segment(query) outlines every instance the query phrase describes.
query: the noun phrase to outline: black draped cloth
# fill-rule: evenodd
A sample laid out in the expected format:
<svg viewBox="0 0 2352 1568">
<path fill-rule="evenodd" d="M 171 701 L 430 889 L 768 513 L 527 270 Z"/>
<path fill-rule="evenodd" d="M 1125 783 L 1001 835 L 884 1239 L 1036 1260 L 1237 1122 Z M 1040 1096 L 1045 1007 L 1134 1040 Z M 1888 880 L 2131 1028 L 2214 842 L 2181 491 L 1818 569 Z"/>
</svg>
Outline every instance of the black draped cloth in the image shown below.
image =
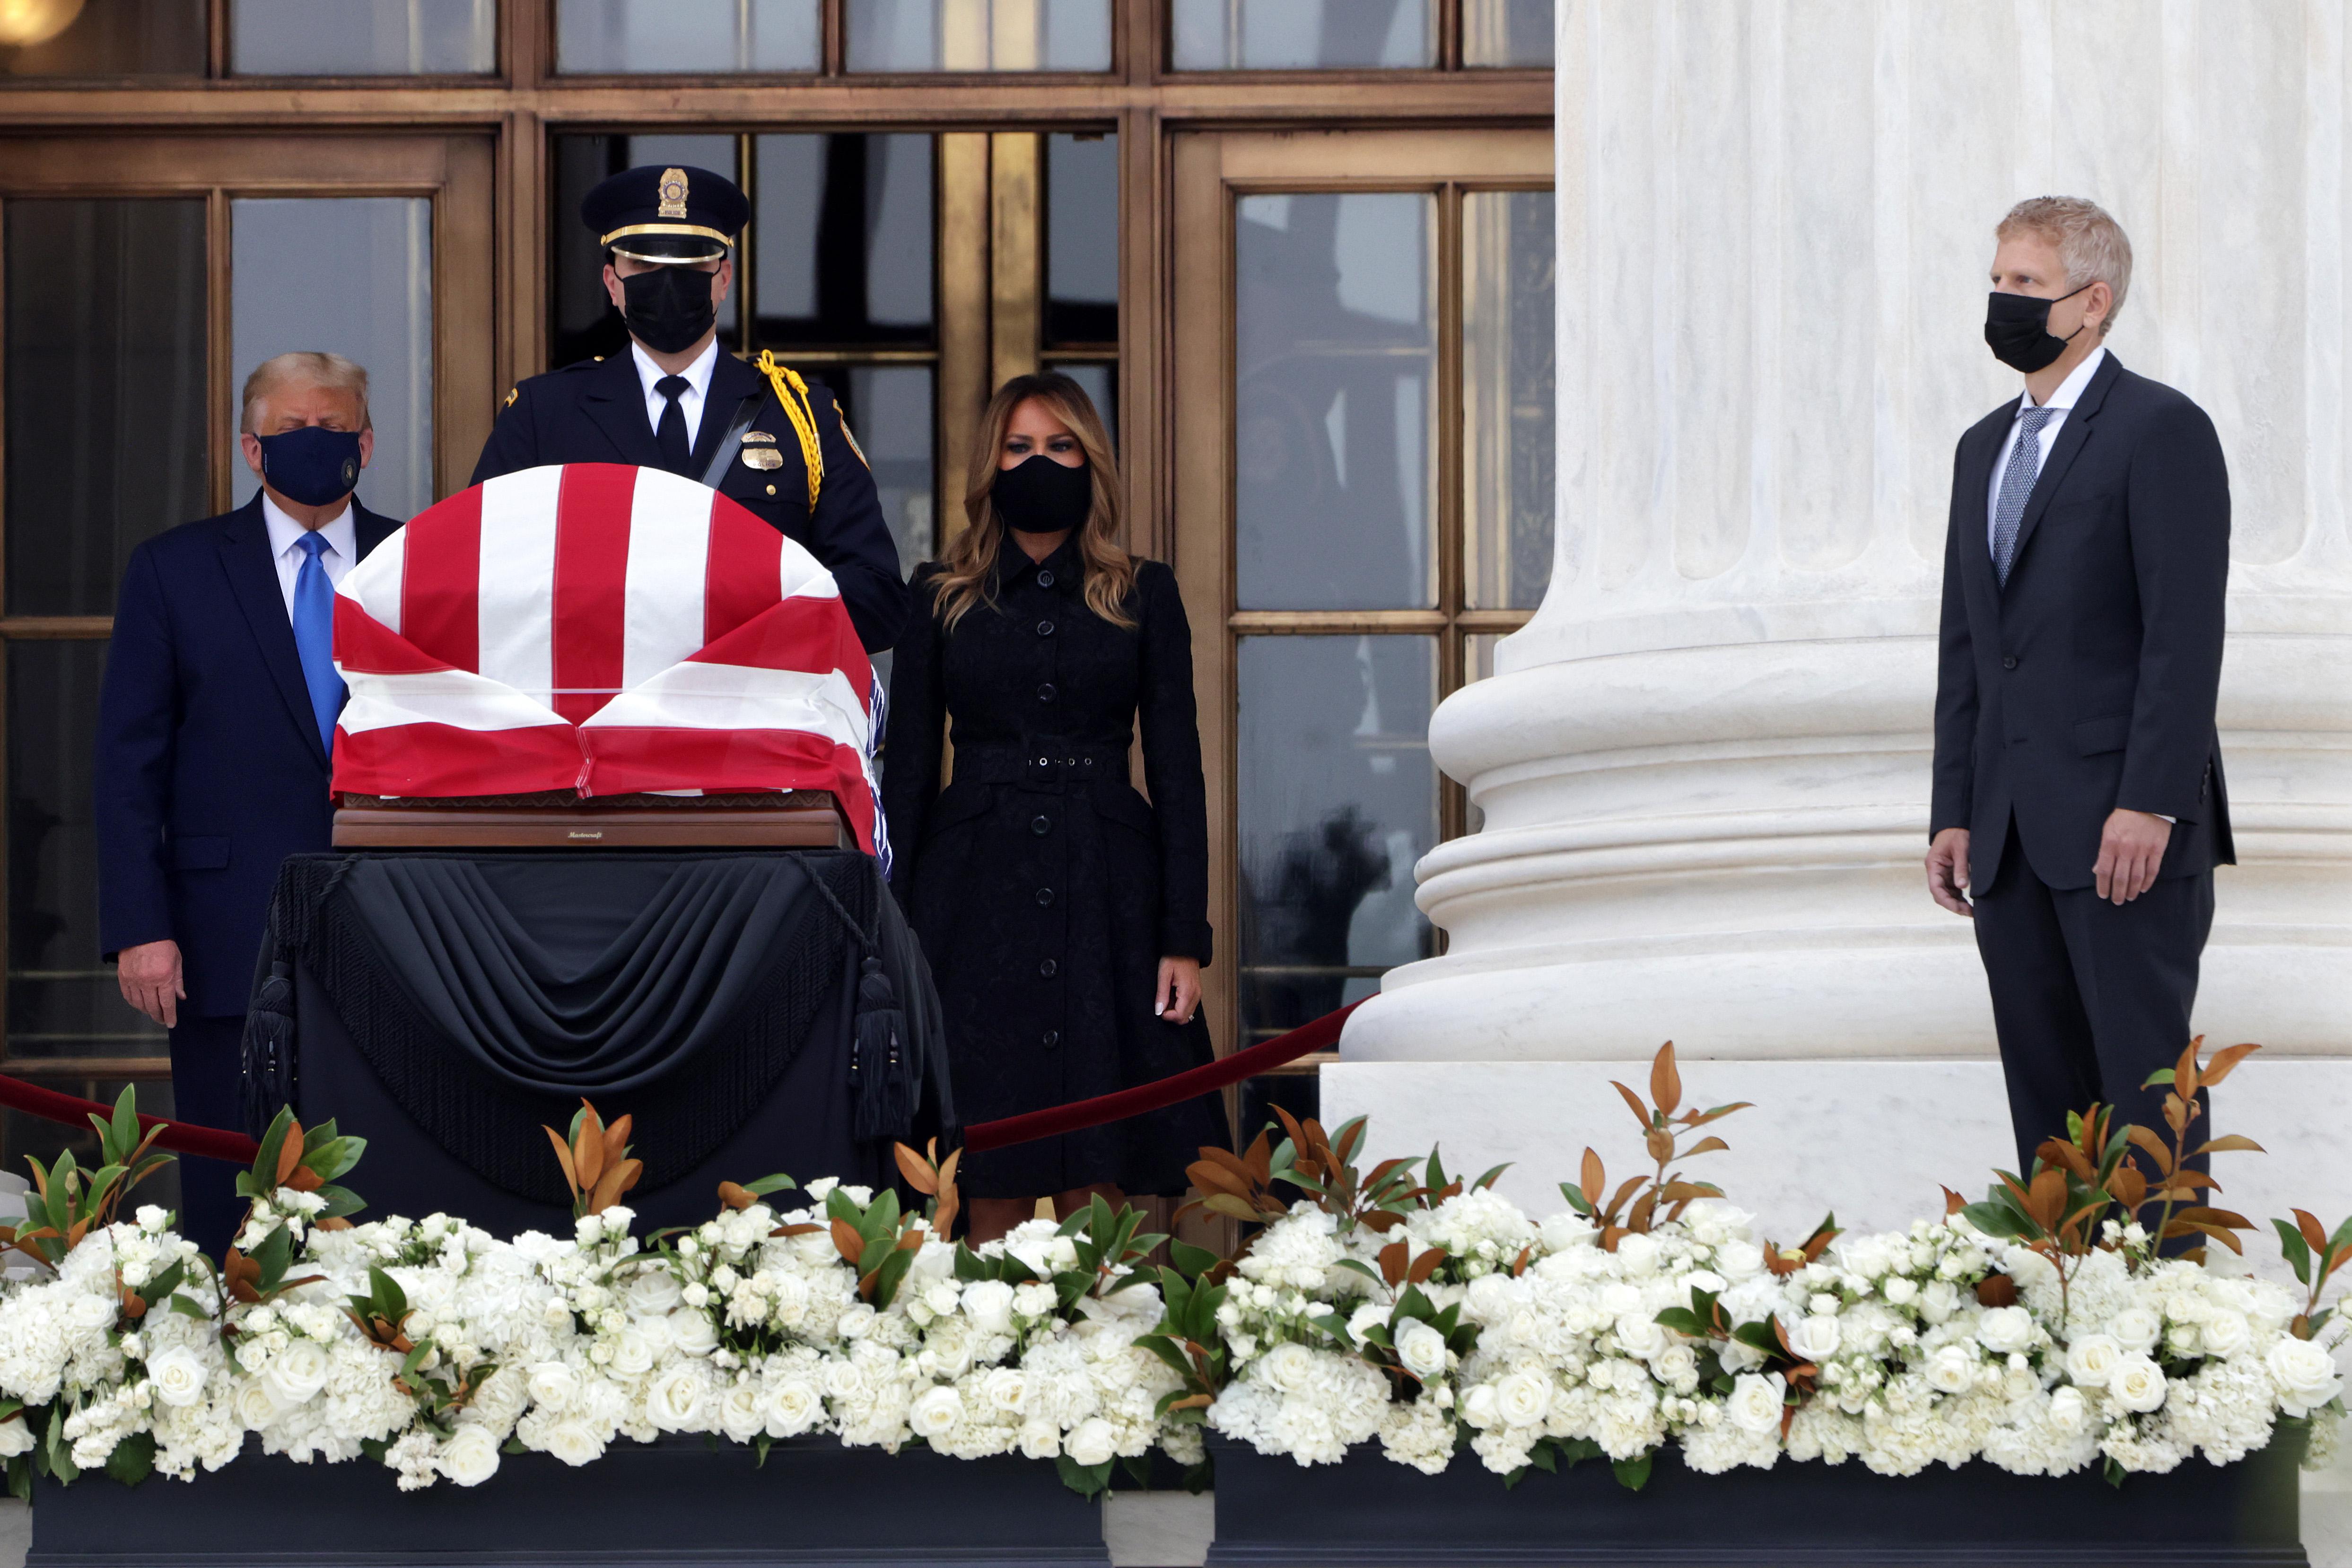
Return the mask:
<svg viewBox="0 0 2352 1568">
<path fill-rule="evenodd" d="M 541 1126 L 564 1131 L 584 1097 L 609 1121 L 629 1113 L 644 1177 L 625 1200 L 647 1226 L 698 1223 L 714 1212 L 717 1183 L 777 1173 L 869 1183 L 890 1179 L 890 1142 L 948 1131 L 954 1121 L 937 1002 L 923 958 L 871 859 L 856 852 L 604 851 L 404 851 L 294 856 L 275 888 L 246 1039 L 247 1113 L 256 1131 L 287 1103 L 308 1126 L 331 1118 L 370 1145 L 351 1183 L 377 1214 L 447 1212 L 503 1230 L 568 1227 L 569 1193 Z"/>
</svg>

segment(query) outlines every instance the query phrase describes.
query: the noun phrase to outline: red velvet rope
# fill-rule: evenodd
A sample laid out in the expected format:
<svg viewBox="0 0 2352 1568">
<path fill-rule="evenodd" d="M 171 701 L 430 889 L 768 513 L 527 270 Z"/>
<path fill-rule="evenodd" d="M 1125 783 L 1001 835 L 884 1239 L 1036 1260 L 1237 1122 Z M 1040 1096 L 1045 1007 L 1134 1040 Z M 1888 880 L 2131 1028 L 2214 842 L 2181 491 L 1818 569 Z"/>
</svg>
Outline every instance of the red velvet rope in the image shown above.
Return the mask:
<svg viewBox="0 0 2352 1568">
<path fill-rule="evenodd" d="M 1362 1004 L 1360 1000 L 1276 1037 L 1200 1068 L 1114 1093 L 972 1126 L 966 1130 L 964 1146 L 976 1153 L 1051 1137 L 1160 1110 L 1229 1086 L 1337 1043 L 1346 1017 Z M 142 1114 L 142 1126 L 163 1125 L 158 1145 L 174 1152 L 249 1166 L 258 1153 L 258 1145 L 244 1134 Z M 79 1127 L 89 1114 L 110 1115 L 109 1107 L 0 1074 L 0 1104 L 51 1121 Z"/>
</svg>

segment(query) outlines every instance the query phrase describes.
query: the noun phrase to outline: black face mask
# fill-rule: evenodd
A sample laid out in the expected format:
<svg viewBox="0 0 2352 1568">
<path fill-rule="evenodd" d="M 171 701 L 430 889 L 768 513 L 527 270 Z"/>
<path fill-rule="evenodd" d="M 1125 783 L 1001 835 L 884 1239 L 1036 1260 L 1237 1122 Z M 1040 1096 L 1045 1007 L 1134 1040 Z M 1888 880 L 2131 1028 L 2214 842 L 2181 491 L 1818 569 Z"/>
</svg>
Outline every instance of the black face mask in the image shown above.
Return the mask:
<svg viewBox="0 0 2352 1568">
<path fill-rule="evenodd" d="M 716 323 L 716 304 L 712 293 L 714 274 L 688 266 L 661 266 L 621 278 L 625 299 L 624 318 L 631 333 L 649 349 L 659 353 L 677 353 L 696 344 Z"/>
<path fill-rule="evenodd" d="M 2072 338 L 2059 338 L 2046 330 L 2051 308 L 2060 300 L 2072 298 L 2093 285 L 2087 284 L 2054 300 L 1998 291 L 1990 294 L 1984 337 L 1998 361 L 2028 375 L 2054 363 L 2064 352 Z"/>
<path fill-rule="evenodd" d="M 992 504 L 1008 527 L 1022 532 L 1052 533 L 1082 527 L 1090 514 L 1093 497 L 1091 472 L 1087 467 L 1068 468 L 1046 454 L 1037 452 L 1010 469 L 999 471 L 990 493 Z"/>
</svg>

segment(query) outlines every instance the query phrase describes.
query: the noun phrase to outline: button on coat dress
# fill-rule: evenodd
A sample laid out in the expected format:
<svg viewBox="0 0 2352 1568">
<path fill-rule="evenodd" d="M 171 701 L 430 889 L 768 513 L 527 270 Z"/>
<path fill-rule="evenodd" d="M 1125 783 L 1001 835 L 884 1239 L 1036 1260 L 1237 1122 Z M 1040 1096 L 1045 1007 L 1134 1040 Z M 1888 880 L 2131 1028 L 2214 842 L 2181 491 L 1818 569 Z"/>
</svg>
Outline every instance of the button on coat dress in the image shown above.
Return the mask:
<svg viewBox="0 0 2352 1568">
<path fill-rule="evenodd" d="M 1073 542 L 1034 563 L 1007 540 L 990 603 L 977 602 L 949 633 L 939 626 L 936 563 L 918 569 L 914 611 L 894 654 L 882 790 L 895 852 L 894 886 L 924 944 L 942 1002 L 959 1116 L 968 1125 L 1105 1094 L 1202 1065 L 1213 1054 L 1204 1016 L 1176 1026 L 1151 1011 L 1160 957 L 1212 958 L 1206 908 L 1206 819 L 1187 620 L 1171 571 L 1142 560 L 1126 609 L 1138 625 L 1123 629 L 1093 614 L 1083 596 L 1082 562 Z M 1226 1142 L 1221 1100 L 1213 1094 L 1139 1118 L 966 1158 L 961 1183 L 971 1196 L 1041 1196 L 1102 1181 L 1136 1194 L 1177 1194 L 1201 1144 Z M 1129 784 L 1129 746 L 1139 720 L 1149 801 Z M 952 721 L 952 776 L 940 789 L 942 742 Z"/>
</svg>

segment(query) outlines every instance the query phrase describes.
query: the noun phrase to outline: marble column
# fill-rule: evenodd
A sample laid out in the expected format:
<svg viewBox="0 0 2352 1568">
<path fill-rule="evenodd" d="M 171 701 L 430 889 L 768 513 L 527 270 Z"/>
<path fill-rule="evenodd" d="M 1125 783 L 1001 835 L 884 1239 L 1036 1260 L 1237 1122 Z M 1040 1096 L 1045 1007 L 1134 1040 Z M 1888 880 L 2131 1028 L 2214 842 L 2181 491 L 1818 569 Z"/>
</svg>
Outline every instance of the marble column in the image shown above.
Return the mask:
<svg viewBox="0 0 2352 1568">
<path fill-rule="evenodd" d="M 2315 0 L 1560 0 L 1558 50 L 1559 514 L 1552 587 L 1530 626 L 1499 645 L 1496 675 L 1445 701 L 1431 724 L 1432 752 L 1485 814 L 1482 831 L 1440 847 L 1417 867 L 1419 904 L 1449 934 L 1446 955 L 1391 973 L 1324 1076 L 1327 1112 L 1372 1111 L 1386 1152 L 1440 1138 L 1465 1158 L 1520 1157 L 1522 1191 L 1547 1191 L 1586 1143 L 1631 1132 L 1606 1084 L 1674 1037 L 1697 1086 L 1777 1102 L 1743 1115 L 1758 1161 L 1845 1129 L 1904 1173 L 1886 1222 L 1928 1208 L 1936 1179 L 1971 1184 L 2009 1148 L 1983 978 L 1966 923 L 1932 905 L 1923 885 L 1937 595 L 1955 439 L 2019 386 L 1979 336 L 1994 222 L 2021 196 L 2058 192 L 2101 201 L 2132 236 L 2137 265 L 2109 346 L 2131 368 L 2183 388 L 2215 417 L 2231 464 L 2235 517 L 2221 719 L 2241 863 L 2222 871 L 2196 1027 L 2268 1047 L 2231 1099 L 2277 1137 L 2352 1122 L 2352 527 L 2347 527 L 2347 260 L 2352 232 L 2345 5 Z M 1837 1171 L 1782 1181 L 1792 1228 L 1840 1198 Z M 2350 1172 L 2305 1187 L 2312 1200 L 2352 1208 Z"/>
</svg>

